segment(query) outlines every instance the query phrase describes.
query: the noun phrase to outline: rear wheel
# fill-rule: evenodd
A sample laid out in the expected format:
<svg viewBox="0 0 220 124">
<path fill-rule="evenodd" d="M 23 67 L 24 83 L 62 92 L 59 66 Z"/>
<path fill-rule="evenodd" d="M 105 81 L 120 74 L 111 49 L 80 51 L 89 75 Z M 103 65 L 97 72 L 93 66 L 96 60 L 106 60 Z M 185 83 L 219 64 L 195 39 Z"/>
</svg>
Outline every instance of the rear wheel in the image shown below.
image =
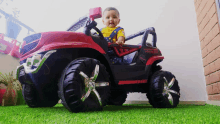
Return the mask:
<svg viewBox="0 0 220 124">
<path fill-rule="evenodd" d="M 103 106 L 105 106 L 109 97 L 110 91 L 110 86 L 109 76 L 104 65 L 103 65 L 98 61 L 94 59 L 88 58 L 80 58 L 82 59 L 77 59 L 72 61 L 66 68 L 63 73 L 59 83 L 58 85 L 59 89 L 58 94 L 62 101 L 62 103 L 69 111 L 73 112 L 94 111 L 98 110 L 102 110 Z"/>
<path fill-rule="evenodd" d="M 178 83 L 178 82 L 175 78 L 175 76 L 171 73 L 167 71 L 158 71 L 154 73 L 149 83 L 148 88 L 149 88 L 148 91 L 147 96 L 149 100 L 149 103 L 155 108 L 172 108 L 176 107 L 179 103 L 180 93 L 180 89 Z"/>
</svg>

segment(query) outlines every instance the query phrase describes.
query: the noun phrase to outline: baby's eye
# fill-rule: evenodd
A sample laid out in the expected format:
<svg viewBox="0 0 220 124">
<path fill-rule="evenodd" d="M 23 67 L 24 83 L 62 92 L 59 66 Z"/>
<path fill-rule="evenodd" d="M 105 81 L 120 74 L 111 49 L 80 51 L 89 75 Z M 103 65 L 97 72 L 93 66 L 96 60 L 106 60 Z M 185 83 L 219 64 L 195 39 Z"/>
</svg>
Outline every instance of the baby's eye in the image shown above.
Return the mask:
<svg viewBox="0 0 220 124">
<path fill-rule="evenodd" d="M 106 17 L 106 19 L 109 19 L 109 17 Z"/>
</svg>

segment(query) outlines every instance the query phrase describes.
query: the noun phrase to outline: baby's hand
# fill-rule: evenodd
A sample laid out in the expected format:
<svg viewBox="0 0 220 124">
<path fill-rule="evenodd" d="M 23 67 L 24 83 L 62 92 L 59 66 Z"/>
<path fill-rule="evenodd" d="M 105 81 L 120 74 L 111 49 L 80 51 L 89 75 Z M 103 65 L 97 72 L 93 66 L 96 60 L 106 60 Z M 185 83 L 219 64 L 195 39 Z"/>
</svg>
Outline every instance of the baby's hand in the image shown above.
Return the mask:
<svg viewBox="0 0 220 124">
<path fill-rule="evenodd" d="M 120 44 L 118 45 L 122 44 L 123 46 L 124 42 L 122 41 L 116 41 L 116 44 Z"/>
<path fill-rule="evenodd" d="M 123 38 L 122 36 L 118 38 L 118 41 L 116 41 L 116 44 L 123 45 L 124 43 L 124 36 Z"/>
</svg>

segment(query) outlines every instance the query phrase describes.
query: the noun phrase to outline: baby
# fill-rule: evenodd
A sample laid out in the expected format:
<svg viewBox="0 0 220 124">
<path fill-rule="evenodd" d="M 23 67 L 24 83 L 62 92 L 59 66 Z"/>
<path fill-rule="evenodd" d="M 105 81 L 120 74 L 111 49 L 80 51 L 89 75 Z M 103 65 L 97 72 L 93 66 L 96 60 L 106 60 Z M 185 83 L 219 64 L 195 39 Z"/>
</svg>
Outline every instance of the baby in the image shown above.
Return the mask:
<svg viewBox="0 0 220 124">
<path fill-rule="evenodd" d="M 123 45 L 125 41 L 125 36 L 123 28 L 119 27 L 115 27 L 119 24 L 120 21 L 119 12 L 116 8 L 112 7 L 109 7 L 105 9 L 103 13 L 103 17 L 102 19 L 103 23 L 106 27 L 101 29 L 101 31 L 103 34 L 103 35 L 108 42 L 112 42 L 117 44 L 121 44 Z"/>
<path fill-rule="evenodd" d="M 116 25 L 118 25 L 120 21 L 119 12 L 116 8 L 112 7 L 109 7 L 105 9 L 103 13 L 103 19 L 102 17 L 103 24 L 107 27 L 100 29 L 103 35 L 108 42 L 117 43 L 115 44 L 123 45 L 125 41 L 125 36 L 123 28 L 120 27 Z M 108 49 L 108 51 L 107 53 L 109 56 L 111 63 L 115 65 L 120 65 L 125 64 L 123 57 L 117 57 L 113 51 L 112 49 Z"/>
</svg>

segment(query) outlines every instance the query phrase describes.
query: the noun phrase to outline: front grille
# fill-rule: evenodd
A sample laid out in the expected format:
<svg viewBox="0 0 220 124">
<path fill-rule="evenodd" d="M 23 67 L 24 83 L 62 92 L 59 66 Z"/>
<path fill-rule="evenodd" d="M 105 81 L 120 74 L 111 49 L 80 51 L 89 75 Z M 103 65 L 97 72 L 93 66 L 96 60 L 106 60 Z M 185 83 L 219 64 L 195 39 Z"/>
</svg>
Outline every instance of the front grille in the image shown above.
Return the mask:
<svg viewBox="0 0 220 124">
<path fill-rule="evenodd" d="M 22 55 L 28 52 L 36 47 L 40 40 L 38 40 L 30 44 L 26 45 L 25 45 L 23 49 L 22 48 L 20 53 L 22 54 Z"/>
</svg>

